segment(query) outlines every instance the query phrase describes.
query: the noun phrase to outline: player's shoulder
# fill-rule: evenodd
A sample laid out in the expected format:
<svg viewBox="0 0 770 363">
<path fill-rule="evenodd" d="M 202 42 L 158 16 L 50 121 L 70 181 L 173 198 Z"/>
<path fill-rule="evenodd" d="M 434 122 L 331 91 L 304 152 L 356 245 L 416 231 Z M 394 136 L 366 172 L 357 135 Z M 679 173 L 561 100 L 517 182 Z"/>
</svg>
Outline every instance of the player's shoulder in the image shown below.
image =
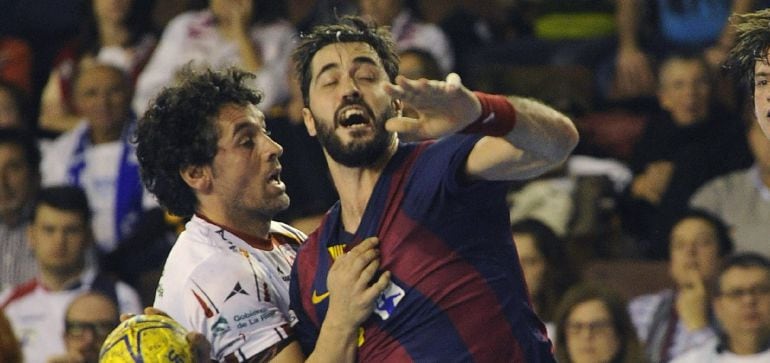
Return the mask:
<svg viewBox="0 0 770 363">
<path fill-rule="evenodd" d="M 307 240 L 308 236 L 301 231 L 285 223 L 277 221 L 271 221 L 270 229 L 270 233 L 280 235 L 288 238 L 300 244 Z"/>
</svg>

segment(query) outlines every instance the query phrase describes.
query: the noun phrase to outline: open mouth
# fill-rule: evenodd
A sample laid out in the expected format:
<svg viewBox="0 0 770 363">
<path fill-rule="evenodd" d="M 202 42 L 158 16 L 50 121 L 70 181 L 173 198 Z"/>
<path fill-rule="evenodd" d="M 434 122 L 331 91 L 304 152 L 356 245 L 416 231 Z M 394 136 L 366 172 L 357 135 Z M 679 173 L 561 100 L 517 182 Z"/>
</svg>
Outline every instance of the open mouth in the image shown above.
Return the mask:
<svg viewBox="0 0 770 363">
<path fill-rule="evenodd" d="M 268 178 L 268 182 L 271 184 L 281 185 L 282 183 L 280 176 L 281 172 L 281 168 L 278 168 L 269 174 Z"/>
<path fill-rule="evenodd" d="M 346 128 L 364 127 L 370 124 L 370 119 L 368 110 L 367 110 L 361 106 L 354 105 L 356 106 L 351 106 L 345 107 L 339 112 L 337 117 L 339 125 Z"/>
</svg>

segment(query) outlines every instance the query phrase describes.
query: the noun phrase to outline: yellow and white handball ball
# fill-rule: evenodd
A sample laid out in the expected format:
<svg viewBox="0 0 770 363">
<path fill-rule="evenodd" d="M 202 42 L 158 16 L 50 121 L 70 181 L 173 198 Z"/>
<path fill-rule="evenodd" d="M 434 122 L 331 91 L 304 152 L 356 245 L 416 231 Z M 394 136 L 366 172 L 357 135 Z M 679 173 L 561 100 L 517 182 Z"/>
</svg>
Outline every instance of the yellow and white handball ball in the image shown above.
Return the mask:
<svg viewBox="0 0 770 363">
<path fill-rule="evenodd" d="M 109 334 L 101 348 L 99 358 L 100 363 L 136 362 L 153 363 L 167 362 L 178 363 L 189 363 L 193 361 L 192 349 L 186 338 L 187 331 L 175 321 L 162 315 L 137 315 L 124 321 Z"/>
</svg>

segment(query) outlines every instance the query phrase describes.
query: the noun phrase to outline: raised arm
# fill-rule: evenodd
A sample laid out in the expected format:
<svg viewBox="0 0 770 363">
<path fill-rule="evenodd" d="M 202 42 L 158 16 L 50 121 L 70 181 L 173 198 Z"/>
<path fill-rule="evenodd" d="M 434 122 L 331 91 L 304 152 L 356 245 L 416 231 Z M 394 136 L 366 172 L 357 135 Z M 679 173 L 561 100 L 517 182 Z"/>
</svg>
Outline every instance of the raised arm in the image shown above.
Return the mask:
<svg viewBox="0 0 770 363">
<path fill-rule="evenodd" d="M 466 165 L 466 175 L 472 179 L 497 180 L 512 180 L 529 178 L 539 175 L 563 162 L 574 148 L 579 138 L 575 126 L 568 117 L 548 106 L 535 100 L 514 96 L 504 97 L 473 93 L 462 85 L 459 76 L 451 73 L 445 81 L 410 80 L 402 77 L 397 78 L 396 84 L 386 86 L 386 91 L 418 110 L 418 119 L 402 117 L 389 120 L 386 126 L 390 131 L 413 133 L 422 138 L 435 138 L 458 132 L 487 134 L 476 145 L 469 156 Z M 483 108 L 479 98 L 483 98 Z"/>
</svg>

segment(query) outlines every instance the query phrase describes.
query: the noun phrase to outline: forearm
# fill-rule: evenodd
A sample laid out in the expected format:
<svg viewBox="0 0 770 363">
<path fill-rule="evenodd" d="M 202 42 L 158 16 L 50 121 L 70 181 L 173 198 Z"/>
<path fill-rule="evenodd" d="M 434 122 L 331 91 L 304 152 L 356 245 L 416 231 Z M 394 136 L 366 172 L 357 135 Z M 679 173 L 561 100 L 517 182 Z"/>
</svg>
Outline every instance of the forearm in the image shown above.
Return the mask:
<svg viewBox="0 0 770 363">
<path fill-rule="evenodd" d="M 321 328 L 314 350 L 307 359 L 306 362 L 356 362 L 358 328 L 343 324 L 336 323 L 333 319 L 327 318 Z"/>
<path fill-rule="evenodd" d="M 618 27 L 617 31 L 619 48 L 622 49 L 634 49 L 638 48 L 637 35 L 638 31 L 641 6 L 637 0 L 616 0 L 616 23 Z"/>
<path fill-rule="evenodd" d="M 247 30 L 242 30 L 235 35 L 233 40 L 234 40 L 238 48 L 241 59 L 241 65 L 244 69 L 253 73 L 259 72 L 263 67 L 262 59 L 256 45 L 248 35 Z"/>
</svg>

